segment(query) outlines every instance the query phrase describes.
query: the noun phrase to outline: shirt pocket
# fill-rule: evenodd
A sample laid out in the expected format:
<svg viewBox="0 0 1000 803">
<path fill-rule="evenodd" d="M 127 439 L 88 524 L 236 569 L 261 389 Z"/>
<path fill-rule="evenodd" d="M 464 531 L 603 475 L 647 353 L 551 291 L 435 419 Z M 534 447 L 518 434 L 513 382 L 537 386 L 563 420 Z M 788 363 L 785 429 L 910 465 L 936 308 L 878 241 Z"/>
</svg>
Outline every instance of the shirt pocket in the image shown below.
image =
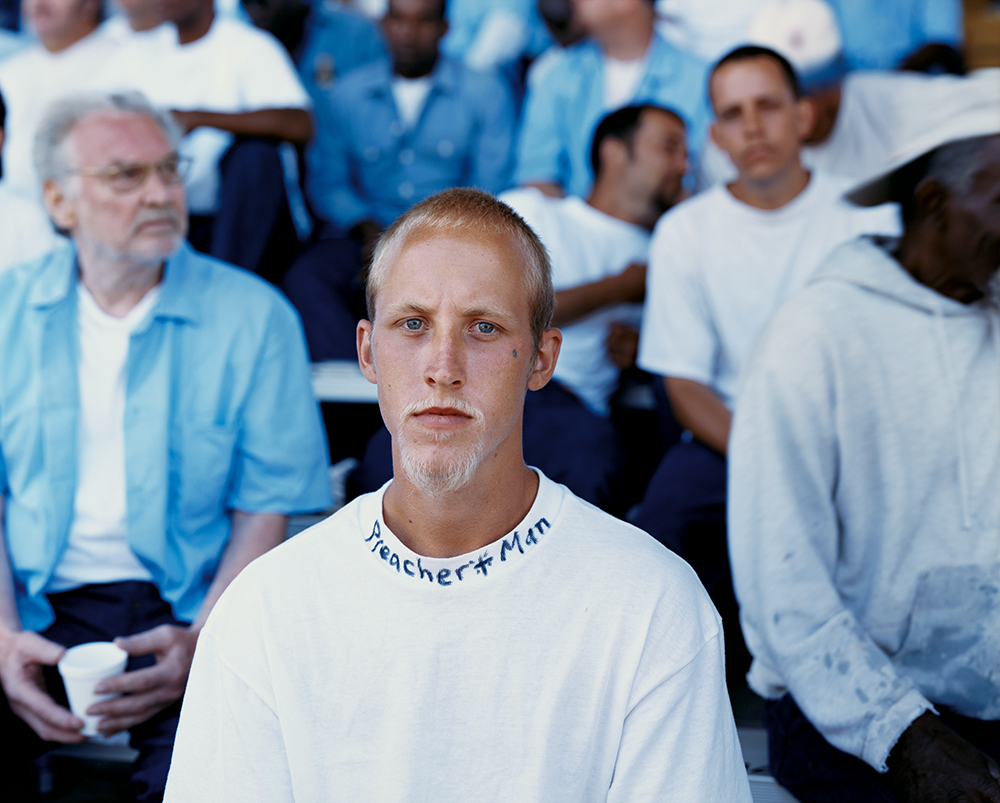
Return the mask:
<svg viewBox="0 0 1000 803">
<path fill-rule="evenodd" d="M 990 720 L 1000 718 L 1000 564 L 944 567 L 927 572 L 920 577 L 906 633 L 900 648 L 891 658 L 900 674 L 912 679 L 927 698 L 966 716 Z"/>
<path fill-rule="evenodd" d="M 225 514 L 235 471 L 234 459 L 239 429 L 233 426 L 185 424 L 177 427 L 171 440 L 170 456 L 172 497 L 171 504 L 177 523 L 186 534 L 193 535 Z"/>
</svg>

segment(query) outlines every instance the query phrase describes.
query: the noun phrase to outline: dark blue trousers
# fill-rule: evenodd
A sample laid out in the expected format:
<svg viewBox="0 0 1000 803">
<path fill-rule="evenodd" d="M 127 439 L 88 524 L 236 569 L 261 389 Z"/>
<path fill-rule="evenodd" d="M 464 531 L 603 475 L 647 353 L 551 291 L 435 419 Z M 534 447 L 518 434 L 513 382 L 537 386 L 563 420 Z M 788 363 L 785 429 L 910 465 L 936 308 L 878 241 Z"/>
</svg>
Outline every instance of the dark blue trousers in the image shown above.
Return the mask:
<svg viewBox="0 0 1000 803">
<path fill-rule="evenodd" d="M 524 458 L 527 464 L 537 467 L 550 479 L 566 485 L 578 496 L 604 509 L 615 512 L 624 457 L 619 438 L 612 422 L 592 412 L 572 393 L 556 381 L 550 381 L 543 389 L 527 392 L 523 421 Z M 370 441 L 363 458 L 351 481 L 352 490 L 359 493 L 375 490 L 392 477 L 391 437 L 383 426 Z"/>
<path fill-rule="evenodd" d="M 724 455 L 696 440 L 682 440 L 668 450 L 651 478 L 634 523 L 686 560 L 697 573 L 723 619 L 728 680 L 731 685 L 743 685 L 745 673 L 749 667 L 749 656 L 742 638 L 728 557 L 726 518 L 726 460 Z"/>
<path fill-rule="evenodd" d="M 804 803 L 898 803 L 888 781 L 888 776 L 877 772 L 864 762 L 831 746 L 806 718 L 789 694 L 778 700 L 765 702 L 764 723 L 768 733 L 770 769 L 776 780 Z M 977 720 L 960 716 L 940 707 L 942 722 L 979 749 L 1000 761 L 1000 723 Z"/>
<path fill-rule="evenodd" d="M 319 239 L 307 247 L 287 270 L 282 283 L 282 289 L 300 315 L 311 360 L 315 362 L 333 359 L 357 360 L 356 331 L 358 321 L 364 316 L 364 285 L 360 275 L 361 267 L 360 245 L 354 239 L 347 237 Z"/>
<path fill-rule="evenodd" d="M 129 581 L 118 583 L 88 586 L 48 596 L 57 616 L 55 622 L 41 636 L 67 647 L 94 641 L 108 641 L 117 636 L 133 635 L 163 624 L 185 627 L 189 624 L 175 620 L 169 606 L 151 583 Z M 180 709 L 179 700 L 149 720 L 130 730 L 130 744 L 140 752 L 131 776 L 137 801 L 162 801 Z M 44 741 L 25 723 L 11 711 L 5 695 L 0 694 L 0 731 L 4 736 L 4 746 L 0 751 L 0 778 L 12 778 L 23 773 L 26 765 L 45 752 L 60 745 Z M 66 704 L 65 692 L 57 669 L 46 667 L 44 674 L 49 693 L 60 703 Z M 152 666 L 155 657 L 149 655 L 130 658 L 126 671 Z"/>
</svg>

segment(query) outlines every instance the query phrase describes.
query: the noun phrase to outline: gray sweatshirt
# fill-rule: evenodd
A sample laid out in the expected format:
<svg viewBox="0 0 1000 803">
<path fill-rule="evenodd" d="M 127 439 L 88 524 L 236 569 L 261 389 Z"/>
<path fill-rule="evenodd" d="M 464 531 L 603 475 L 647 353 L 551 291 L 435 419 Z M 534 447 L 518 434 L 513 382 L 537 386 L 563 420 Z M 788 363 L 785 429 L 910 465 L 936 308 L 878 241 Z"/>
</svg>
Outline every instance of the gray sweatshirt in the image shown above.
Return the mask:
<svg viewBox="0 0 1000 803">
<path fill-rule="evenodd" d="M 734 580 L 746 639 L 754 658 L 748 681 L 758 693 L 773 699 L 789 691 L 805 714 L 830 743 L 884 772 L 887 753 L 911 721 L 935 703 L 981 719 L 1000 719 L 1000 317 L 995 303 L 985 300 L 965 306 L 915 281 L 889 254 L 895 241 L 862 238 L 836 249 L 808 286 L 781 309 L 762 336 L 745 371 L 730 442 L 729 531 Z"/>
</svg>

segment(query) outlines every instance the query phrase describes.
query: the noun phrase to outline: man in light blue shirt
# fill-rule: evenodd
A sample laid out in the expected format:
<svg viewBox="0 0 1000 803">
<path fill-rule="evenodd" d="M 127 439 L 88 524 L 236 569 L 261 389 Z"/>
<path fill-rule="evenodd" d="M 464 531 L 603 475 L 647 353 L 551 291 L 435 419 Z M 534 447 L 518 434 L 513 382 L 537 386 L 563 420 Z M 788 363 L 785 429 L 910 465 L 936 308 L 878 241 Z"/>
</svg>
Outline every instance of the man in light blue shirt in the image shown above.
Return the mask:
<svg viewBox="0 0 1000 803">
<path fill-rule="evenodd" d="M 588 162 L 590 138 L 598 121 L 611 110 L 628 105 L 651 103 L 675 109 L 686 119 L 689 143 L 696 149 L 703 140 L 708 124 L 705 65 L 693 56 L 675 48 L 654 31 L 654 4 L 649 0 L 607 3 L 602 0 L 576 0 L 573 6 L 577 21 L 591 37 L 566 49 L 542 82 L 529 88 L 518 147 L 515 180 L 518 184 L 536 186 L 547 194 L 587 196 L 594 177 Z"/>
<path fill-rule="evenodd" d="M 80 743 L 83 722 L 57 703 L 61 689 L 49 672 L 70 645 L 112 639 L 131 656 L 128 671 L 104 682 L 98 692 L 124 695 L 90 707 L 103 735 L 129 729 L 140 754 L 133 776 L 138 800 L 158 800 L 162 794 L 179 705 L 201 625 L 226 586 L 247 563 L 284 539 L 287 513 L 325 508 L 329 503 L 325 447 L 298 321 L 280 295 L 254 276 L 193 252 L 183 242 L 187 217 L 176 126 L 136 94 L 69 98 L 50 109 L 37 134 L 36 161 L 49 214 L 73 245 L 0 276 L 0 517 L 5 553 L 0 558 L 0 728 L 17 737 L 0 762 L 4 778 L 15 778 L 47 742 Z"/>
</svg>

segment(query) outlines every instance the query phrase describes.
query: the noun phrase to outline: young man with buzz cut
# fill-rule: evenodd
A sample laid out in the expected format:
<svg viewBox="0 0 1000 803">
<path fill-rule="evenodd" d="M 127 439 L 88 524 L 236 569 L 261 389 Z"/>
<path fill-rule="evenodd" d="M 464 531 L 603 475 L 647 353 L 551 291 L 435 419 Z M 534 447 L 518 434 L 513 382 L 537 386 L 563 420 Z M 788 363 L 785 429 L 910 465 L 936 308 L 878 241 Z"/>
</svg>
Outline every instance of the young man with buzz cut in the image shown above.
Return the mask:
<svg viewBox="0 0 1000 803">
<path fill-rule="evenodd" d="M 378 492 L 363 496 L 244 572 L 218 606 L 200 640 L 166 793 L 169 801 L 462 801 L 750 801 L 750 792 L 724 684 L 721 630 L 717 615 L 690 569 L 642 532 L 595 509 L 523 462 L 521 422 L 525 393 L 545 386 L 555 367 L 562 334 L 549 327 L 554 301 L 547 255 L 537 237 L 509 208 L 478 190 L 449 190 L 412 207 L 379 241 L 368 283 L 369 317 L 358 325 L 358 359 L 367 378 L 377 384 L 381 411 L 392 437 L 394 478 Z"/>
<path fill-rule="evenodd" d="M 736 165 L 739 176 L 729 185 L 719 185 L 681 204 L 661 218 L 652 237 L 638 364 L 645 370 L 663 377 L 673 413 L 688 435 L 667 452 L 650 483 L 636 523 L 692 563 L 726 622 L 732 682 L 741 682 L 747 659 L 740 640 L 727 558 L 725 521 L 726 451 L 740 371 L 755 337 L 780 304 L 803 285 L 833 247 L 862 233 L 896 233 L 899 223 L 895 207 L 861 210 L 841 200 L 850 183 L 803 167 L 800 157 L 801 144 L 813 125 L 813 106 L 801 96 L 795 71 L 782 56 L 766 48 L 745 45 L 724 56 L 711 71 L 708 88 L 715 116 L 710 135 Z"/>
</svg>

